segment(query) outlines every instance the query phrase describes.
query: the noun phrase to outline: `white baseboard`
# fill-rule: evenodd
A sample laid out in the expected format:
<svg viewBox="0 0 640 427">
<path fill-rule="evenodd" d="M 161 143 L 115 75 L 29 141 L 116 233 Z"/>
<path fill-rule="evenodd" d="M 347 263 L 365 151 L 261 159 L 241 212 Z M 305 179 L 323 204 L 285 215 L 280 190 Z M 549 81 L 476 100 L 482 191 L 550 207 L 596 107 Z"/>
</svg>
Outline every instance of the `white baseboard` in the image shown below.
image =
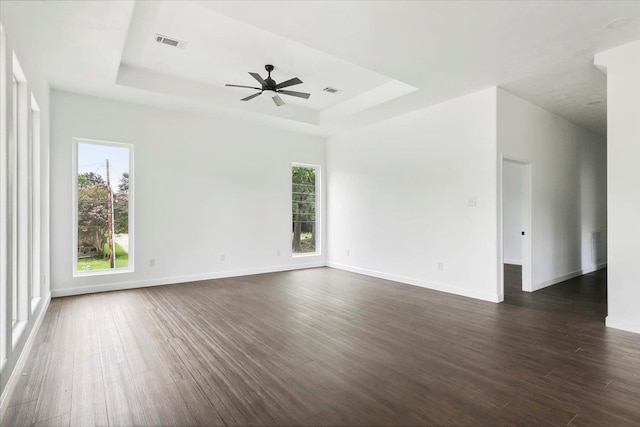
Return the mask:
<svg viewBox="0 0 640 427">
<path fill-rule="evenodd" d="M 51 294 L 52 297 L 61 297 L 93 293 L 104 292 L 174 284 L 224 278 L 286 271 L 311 268 L 323 267 L 327 264 L 323 262 L 314 262 L 280 266 L 267 267 L 250 269 L 225 271 L 196 275 L 174 277 L 123 282 L 94 285 L 85 285 L 76 287 L 57 289 L 52 289 Z"/>
<path fill-rule="evenodd" d="M 603 269 L 607 267 L 607 262 L 606 262 L 595 265 L 594 267 L 588 268 L 583 270 L 583 274 L 587 274 L 593 272 Z"/>
<path fill-rule="evenodd" d="M 497 293 L 493 294 L 485 293 L 451 286 L 398 275 L 371 270 L 346 265 L 328 261 L 327 266 L 329 267 L 365 275 L 393 281 L 425 288 L 462 296 L 493 302 L 500 302 L 500 297 Z"/>
<path fill-rule="evenodd" d="M 14 390 L 17 384 L 23 370 L 32 348 L 34 340 L 43 321 L 51 299 L 51 293 L 47 297 L 41 300 L 42 306 L 40 310 L 22 350 L 4 390 L 0 398 L 0 423 L 5 415 Z"/>
<path fill-rule="evenodd" d="M 640 334 L 640 322 L 628 321 L 628 320 L 607 316 L 605 320 L 606 326 L 612 328 Z"/>
<path fill-rule="evenodd" d="M 532 291 L 536 291 L 562 282 L 579 276 L 600 270 L 607 267 L 607 263 L 606 262 L 584 269 L 576 270 L 576 271 L 565 274 L 552 279 L 535 284 L 534 283 L 532 287 Z"/>
<path fill-rule="evenodd" d="M 518 265 L 522 265 L 522 260 L 520 259 L 504 259 L 503 262 L 505 264 Z"/>
</svg>

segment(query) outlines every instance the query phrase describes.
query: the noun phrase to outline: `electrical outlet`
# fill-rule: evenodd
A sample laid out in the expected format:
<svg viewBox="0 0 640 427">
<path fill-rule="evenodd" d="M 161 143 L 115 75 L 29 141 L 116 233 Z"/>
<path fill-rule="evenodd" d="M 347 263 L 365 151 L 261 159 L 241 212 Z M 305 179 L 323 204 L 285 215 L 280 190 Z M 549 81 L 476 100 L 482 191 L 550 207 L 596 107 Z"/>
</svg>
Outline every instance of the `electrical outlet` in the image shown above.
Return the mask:
<svg viewBox="0 0 640 427">
<path fill-rule="evenodd" d="M 225 261 L 226 257 L 225 254 L 221 254 L 220 257 L 220 261 Z"/>
<path fill-rule="evenodd" d="M 350 256 L 350 251 L 348 248 L 346 251 L 346 256 Z"/>
<path fill-rule="evenodd" d="M 150 267 L 154 267 L 155 265 L 155 259 L 150 259 L 149 261 L 149 265 Z"/>
<path fill-rule="evenodd" d="M 279 249 L 277 249 L 276 254 L 276 256 L 281 256 L 281 250 Z"/>
<path fill-rule="evenodd" d="M 437 266 L 439 271 L 443 271 L 444 269 L 444 263 L 442 262 L 438 262 Z"/>
</svg>

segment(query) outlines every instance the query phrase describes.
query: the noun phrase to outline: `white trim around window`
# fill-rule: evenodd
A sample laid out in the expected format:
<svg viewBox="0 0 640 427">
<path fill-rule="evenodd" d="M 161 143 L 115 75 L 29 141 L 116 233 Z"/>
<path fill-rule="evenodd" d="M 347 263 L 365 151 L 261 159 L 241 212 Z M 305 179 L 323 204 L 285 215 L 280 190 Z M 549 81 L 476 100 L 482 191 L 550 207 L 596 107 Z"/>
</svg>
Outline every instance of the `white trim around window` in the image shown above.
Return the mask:
<svg viewBox="0 0 640 427">
<path fill-rule="evenodd" d="M 134 199 L 135 190 L 134 169 L 134 145 L 129 143 L 116 142 L 83 138 L 73 138 L 72 194 L 72 244 L 71 248 L 72 254 L 71 258 L 72 262 L 71 268 L 73 277 L 80 277 L 129 273 L 134 271 L 135 246 L 134 213 L 134 208 L 135 204 Z M 129 176 L 128 201 L 128 262 L 127 267 L 100 270 L 78 271 L 78 173 L 79 169 L 78 158 L 78 150 L 80 144 L 90 144 L 110 147 L 125 148 L 129 150 L 128 172 Z"/>
</svg>

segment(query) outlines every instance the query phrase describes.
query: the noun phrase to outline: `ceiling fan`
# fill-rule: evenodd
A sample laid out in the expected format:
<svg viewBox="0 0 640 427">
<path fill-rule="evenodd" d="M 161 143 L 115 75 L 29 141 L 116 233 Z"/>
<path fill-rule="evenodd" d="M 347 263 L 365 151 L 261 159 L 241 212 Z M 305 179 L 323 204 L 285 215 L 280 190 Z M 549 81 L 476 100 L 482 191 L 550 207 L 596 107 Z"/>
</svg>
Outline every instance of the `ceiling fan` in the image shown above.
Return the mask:
<svg viewBox="0 0 640 427">
<path fill-rule="evenodd" d="M 296 77 L 278 84 L 271 78 L 270 74 L 274 69 L 273 65 L 268 64 L 264 66 L 269 76 L 264 80 L 258 73 L 249 72 L 249 74 L 257 80 L 261 85 L 261 87 L 256 87 L 231 84 L 225 84 L 229 87 L 249 88 L 261 91 L 244 98 L 240 101 L 248 101 L 262 94 L 269 95 L 277 106 L 281 106 L 286 103 L 280 98 L 279 94 L 293 96 L 308 99 L 311 94 L 287 90 L 283 90 L 283 88 L 303 83 L 300 79 Z"/>
</svg>

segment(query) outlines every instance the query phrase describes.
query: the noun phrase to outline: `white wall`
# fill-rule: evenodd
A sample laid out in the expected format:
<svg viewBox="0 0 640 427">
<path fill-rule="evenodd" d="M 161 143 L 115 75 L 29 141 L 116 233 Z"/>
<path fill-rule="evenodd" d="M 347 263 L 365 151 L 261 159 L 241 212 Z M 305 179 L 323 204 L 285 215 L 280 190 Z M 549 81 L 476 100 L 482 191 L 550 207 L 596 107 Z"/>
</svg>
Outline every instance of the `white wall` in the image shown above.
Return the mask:
<svg viewBox="0 0 640 427">
<path fill-rule="evenodd" d="M 497 130 L 499 155 L 531 162 L 532 244 L 532 286 L 535 290 L 602 267 L 606 262 L 606 146 L 605 139 L 581 128 L 560 117 L 499 88 L 497 100 Z M 594 257 L 592 232 L 600 232 L 600 247 Z"/>
<path fill-rule="evenodd" d="M 480 92 L 376 124 L 354 132 L 330 138 L 327 150 L 328 184 L 329 266 L 497 302 L 496 181 L 495 88 Z M 476 197 L 476 207 L 466 206 L 470 197 Z M 438 270 L 438 263 L 443 263 L 443 270 Z"/>
<path fill-rule="evenodd" d="M 605 69 L 607 74 L 608 138 L 607 148 L 608 170 L 608 225 L 609 229 L 608 266 L 608 310 L 607 325 L 612 327 L 640 333 L 640 168 L 638 164 L 640 154 L 640 40 L 596 55 L 595 63 Z"/>
<path fill-rule="evenodd" d="M 296 162 L 320 165 L 324 174 L 325 160 L 325 141 L 321 138 L 291 133 L 230 118 L 197 116 L 68 93 L 52 91 L 52 109 L 55 113 L 52 124 L 52 206 L 52 292 L 54 296 L 130 287 L 169 283 L 321 265 L 325 264 L 325 254 L 296 258 L 291 257 L 291 163 Z M 134 217 L 135 272 L 112 275 L 73 277 L 72 204 L 72 156 L 73 137 L 134 144 Z M 150 267 L 149 262 L 153 257 L 156 266 Z M 225 262 L 219 259 L 225 253 Z"/>
<path fill-rule="evenodd" d="M 522 264 L 522 209 L 523 198 L 522 189 L 523 180 L 522 177 L 523 170 L 520 164 L 513 162 L 505 161 L 503 164 L 503 240 L 504 248 L 503 259 L 505 264 L 514 264 L 518 265 Z"/>
<path fill-rule="evenodd" d="M 1 125 L 0 130 L 0 223 L 0 310 L 2 314 L 0 336 L 3 342 L 0 346 L 0 421 L 6 409 L 11 392 L 16 383 L 37 328 L 47 308 L 50 296 L 49 289 L 49 194 L 48 190 L 49 122 L 49 87 L 38 64 L 38 58 L 30 53 L 29 29 L 20 24 L 20 20 L 15 18 L 15 4 L 0 1 L 0 23 L 4 30 L 2 56 L 0 60 L 3 75 L 0 100 Z M 15 150 L 7 150 L 13 135 L 9 125 L 12 121 L 12 76 L 14 52 L 17 58 L 27 82 L 22 84 L 21 99 L 21 109 L 31 111 L 31 93 L 36 100 L 40 109 L 40 147 L 35 147 L 34 152 L 39 148 L 40 156 L 40 172 L 39 183 L 35 184 L 36 177 L 27 173 L 25 167 L 28 156 L 18 155 L 20 167 L 17 172 L 8 164 L 16 162 Z M 29 187 L 34 188 L 40 187 L 40 197 L 32 202 L 40 207 L 40 218 L 33 216 L 34 228 L 30 232 L 28 204 L 26 196 Z M 13 277 L 17 278 L 19 305 L 17 327 L 12 327 L 12 291 L 11 281 Z M 29 113 L 20 128 L 21 136 L 18 140 L 22 150 L 32 136 L 31 116 Z M 39 288 L 40 299 L 33 300 L 34 290 Z M 32 247 L 35 252 L 30 256 Z"/>
</svg>

